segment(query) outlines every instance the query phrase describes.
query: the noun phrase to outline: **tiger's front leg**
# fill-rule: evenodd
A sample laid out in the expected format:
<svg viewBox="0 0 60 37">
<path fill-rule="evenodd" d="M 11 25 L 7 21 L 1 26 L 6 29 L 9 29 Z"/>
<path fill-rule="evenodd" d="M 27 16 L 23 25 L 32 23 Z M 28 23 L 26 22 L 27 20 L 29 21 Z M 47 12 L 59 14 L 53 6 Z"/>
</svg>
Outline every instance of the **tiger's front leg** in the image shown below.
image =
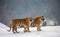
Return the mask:
<svg viewBox="0 0 60 37">
<path fill-rule="evenodd" d="M 29 24 L 26 28 L 27 28 L 27 32 L 30 32 L 29 28 Z"/>
<path fill-rule="evenodd" d="M 25 26 L 24 28 L 24 32 L 30 32 L 29 27 L 30 26 Z"/>
<path fill-rule="evenodd" d="M 38 31 L 42 30 L 40 28 L 40 24 L 37 24 L 37 31 Z"/>
</svg>

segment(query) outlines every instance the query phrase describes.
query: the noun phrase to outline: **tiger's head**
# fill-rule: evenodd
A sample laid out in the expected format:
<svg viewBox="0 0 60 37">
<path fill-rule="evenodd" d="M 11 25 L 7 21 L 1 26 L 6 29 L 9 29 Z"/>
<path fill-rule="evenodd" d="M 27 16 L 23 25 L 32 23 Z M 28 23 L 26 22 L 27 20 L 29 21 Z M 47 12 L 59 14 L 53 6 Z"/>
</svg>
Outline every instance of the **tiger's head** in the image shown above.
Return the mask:
<svg viewBox="0 0 60 37">
<path fill-rule="evenodd" d="M 43 20 L 42 21 L 46 20 L 45 19 L 45 17 L 44 16 L 40 16 L 36 18 Z"/>
<path fill-rule="evenodd" d="M 43 16 L 41 16 L 41 20 L 43 20 L 44 22 L 45 18 L 44 16 Z"/>
</svg>

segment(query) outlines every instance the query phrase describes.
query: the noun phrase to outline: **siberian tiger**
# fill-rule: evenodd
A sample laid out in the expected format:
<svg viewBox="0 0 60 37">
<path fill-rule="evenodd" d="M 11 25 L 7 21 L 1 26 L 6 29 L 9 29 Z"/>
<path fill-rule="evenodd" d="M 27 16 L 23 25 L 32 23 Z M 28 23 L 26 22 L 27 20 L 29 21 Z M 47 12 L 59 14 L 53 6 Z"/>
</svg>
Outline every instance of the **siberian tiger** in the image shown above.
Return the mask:
<svg viewBox="0 0 60 37">
<path fill-rule="evenodd" d="M 41 17 L 38 17 L 32 20 L 34 21 L 30 24 L 32 24 L 36 26 L 38 31 L 42 30 L 41 29 L 41 21 L 44 21 L 45 20 L 44 16 L 39 16 Z"/>
<path fill-rule="evenodd" d="M 10 22 L 10 30 L 6 30 L 9 31 L 11 31 L 11 27 L 12 29 L 13 34 L 14 33 L 17 32 L 17 25 L 24 25 L 24 28 L 28 30 L 25 31 L 30 32 L 29 27 L 29 21 L 32 21 L 31 18 L 21 18 L 23 19 L 19 18 L 17 19 L 12 19 Z"/>
</svg>

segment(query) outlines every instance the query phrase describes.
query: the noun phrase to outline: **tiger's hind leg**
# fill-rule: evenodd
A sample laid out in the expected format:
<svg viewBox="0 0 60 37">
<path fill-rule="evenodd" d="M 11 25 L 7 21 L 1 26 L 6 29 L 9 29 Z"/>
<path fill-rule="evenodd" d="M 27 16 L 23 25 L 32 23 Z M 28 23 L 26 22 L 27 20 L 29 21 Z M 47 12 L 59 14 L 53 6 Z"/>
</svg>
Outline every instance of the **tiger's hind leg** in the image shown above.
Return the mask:
<svg viewBox="0 0 60 37">
<path fill-rule="evenodd" d="M 24 32 L 27 32 L 26 27 L 24 27 Z"/>
<path fill-rule="evenodd" d="M 13 25 L 12 30 L 13 33 L 16 33 L 14 32 L 15 28 L 15 25 Z"/>
<path fill-rule="evenodd" d="M 25 24 L 24 27 L 24 32 L 27 32 L 27 29 Z"/>
<path fill-rule="evenodd" d="M 19 33 L 17 30 L 17 25 L 15 25 L 15 32 L 18 33 Z"/>
</svg>

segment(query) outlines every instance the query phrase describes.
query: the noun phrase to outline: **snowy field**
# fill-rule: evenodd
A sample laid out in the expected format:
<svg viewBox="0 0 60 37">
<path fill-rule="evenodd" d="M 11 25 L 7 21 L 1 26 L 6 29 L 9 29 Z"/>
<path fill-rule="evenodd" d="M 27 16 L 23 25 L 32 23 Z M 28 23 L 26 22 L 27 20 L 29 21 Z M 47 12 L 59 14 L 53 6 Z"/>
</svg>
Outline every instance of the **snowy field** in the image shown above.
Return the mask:
<svg viewBox="0 0 60 37">
<path fill-rule="evenodd" d="M 37 31 L 36 27 L 30 27 L 30 31 L 32 32 L 25 32 L 24 34 L 23 30 L 25 29 L 21 28 L 17 30 L 20 32 L 15 34 L 13 33 L 11 32 L 13 31 L 8 32 L 7 30 L 10 28 L 6 26 L 5 25 L 0 23 L 0 37 L 60 37 L 60 26 L 49 26 L 41 27 L 42 31 Z"/>
</svg>

